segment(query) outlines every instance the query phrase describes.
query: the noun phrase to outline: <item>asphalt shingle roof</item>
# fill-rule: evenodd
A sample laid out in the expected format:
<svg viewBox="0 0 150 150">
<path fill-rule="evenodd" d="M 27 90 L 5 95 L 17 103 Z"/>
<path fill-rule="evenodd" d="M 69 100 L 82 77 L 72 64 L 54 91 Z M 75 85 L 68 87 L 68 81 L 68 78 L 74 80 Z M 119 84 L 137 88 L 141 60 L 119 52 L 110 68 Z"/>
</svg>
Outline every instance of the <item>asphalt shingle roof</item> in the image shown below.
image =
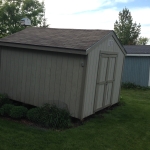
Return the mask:
<svg viewBox="0 0 150 150">
<path fill-rule="evenodd" d="M 33 45 L 40 46 L 52 47 L 65 48 L 74 49 L 85 50 L 87 49 L 104 37 L 109 34 L 113 30 L 92 30 L 74 29 L 65 29 L 47 28 L 43 28 L 31 27 L 26 28 L 26 29 L 1 39 L 0 38 L 0 42 L 7 42 L 9 43 Z"/>
<path fill-rule="evenodd" d="M 125 51 L 126 49 L 127 54 L 150 54 L 150 45 L 124 45 Z"/>
</svg>

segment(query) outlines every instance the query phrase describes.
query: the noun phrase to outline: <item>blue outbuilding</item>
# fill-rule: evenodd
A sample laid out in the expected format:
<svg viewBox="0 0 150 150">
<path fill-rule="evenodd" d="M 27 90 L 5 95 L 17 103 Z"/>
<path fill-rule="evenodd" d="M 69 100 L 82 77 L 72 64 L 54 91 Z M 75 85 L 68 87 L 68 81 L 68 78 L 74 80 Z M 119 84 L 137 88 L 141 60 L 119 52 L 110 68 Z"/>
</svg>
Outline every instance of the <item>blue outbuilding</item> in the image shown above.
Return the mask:
<svg viewBox="0 0 150 150">
<path fill-rule="evenodd" d="M 125 45 L 124 47 L 126 51 L 126 57 L 125 59 L 123 72 L 122 81 L 123 83 L 127 83 L 128 82 L 133 83 L 137 85 L 144 86 L 150 86 L 150 45 Z"/>
</svg>

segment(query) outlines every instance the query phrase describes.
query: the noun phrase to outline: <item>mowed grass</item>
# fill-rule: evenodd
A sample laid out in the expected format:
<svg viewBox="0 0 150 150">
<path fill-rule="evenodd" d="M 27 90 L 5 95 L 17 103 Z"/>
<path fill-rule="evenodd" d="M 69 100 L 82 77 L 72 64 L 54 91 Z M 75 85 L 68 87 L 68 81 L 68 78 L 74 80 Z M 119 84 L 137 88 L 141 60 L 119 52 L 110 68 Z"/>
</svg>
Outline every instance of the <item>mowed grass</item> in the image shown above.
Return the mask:
<svg viewBox="0 0 150 150">
<path fill-rule="evenodd" d="M 13 122 L 0 118 L 0 150 L 150 150 L 150 90 L 142 91 L 144 90 L 127 90 L 123 89 L 121 92 L 122 99 L 119 106 L 117 106 L 112 109 L 96 114 L 95 116 L 88 119 L 80 126 L 61 131 L 56 131 L 28 126 L 20 123 Z"/>
</svg>

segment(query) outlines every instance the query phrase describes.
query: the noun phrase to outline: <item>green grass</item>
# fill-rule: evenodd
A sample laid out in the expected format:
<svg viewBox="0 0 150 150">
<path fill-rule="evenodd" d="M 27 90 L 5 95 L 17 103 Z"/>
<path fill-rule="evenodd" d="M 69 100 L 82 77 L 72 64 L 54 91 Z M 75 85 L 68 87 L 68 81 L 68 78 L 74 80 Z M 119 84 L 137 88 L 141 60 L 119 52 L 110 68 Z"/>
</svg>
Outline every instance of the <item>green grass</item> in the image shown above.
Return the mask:
<svg viewBox="0 0 150 150">
<path fill-rule="evenodd" d="M 18 123 L 13 122 L 0 118 L 0 150 L 150 150 L 150 90 L 143 91 L 143 90 L 131 90 L 122 90 L 121 95 L 123 99 L 121 101 L 121 105 L 113 108 L 113 110 L 109 110 L 102 114 L 98 114 L 88 120 L 85 121 L 83 125 L 75 128 L 71 128 L 63 131 L 56 131 L 43 129 L 32 127 Z"/>
</svg>

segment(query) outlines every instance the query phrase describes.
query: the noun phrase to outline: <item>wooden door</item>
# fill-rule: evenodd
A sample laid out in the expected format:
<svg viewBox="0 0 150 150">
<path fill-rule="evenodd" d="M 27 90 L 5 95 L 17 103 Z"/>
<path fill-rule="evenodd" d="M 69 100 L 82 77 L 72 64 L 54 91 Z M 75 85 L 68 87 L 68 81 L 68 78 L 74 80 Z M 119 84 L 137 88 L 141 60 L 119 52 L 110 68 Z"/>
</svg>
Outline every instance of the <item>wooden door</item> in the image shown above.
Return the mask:
<svg viewBox="0 0 150 150">
<path fill-rule="evenodd" d="M 117 55 L 113 54 L 102 54 L 100 55 L 99 64 L 97 77 L 96 90 L 95 97 L 94 112 L 95 112 L 101 109 L 110 105 L 111 105 L 111 101 L 113 85 L 115 78 L 114 79 L 115 75 L 116 58 Z"/>
</svg>

